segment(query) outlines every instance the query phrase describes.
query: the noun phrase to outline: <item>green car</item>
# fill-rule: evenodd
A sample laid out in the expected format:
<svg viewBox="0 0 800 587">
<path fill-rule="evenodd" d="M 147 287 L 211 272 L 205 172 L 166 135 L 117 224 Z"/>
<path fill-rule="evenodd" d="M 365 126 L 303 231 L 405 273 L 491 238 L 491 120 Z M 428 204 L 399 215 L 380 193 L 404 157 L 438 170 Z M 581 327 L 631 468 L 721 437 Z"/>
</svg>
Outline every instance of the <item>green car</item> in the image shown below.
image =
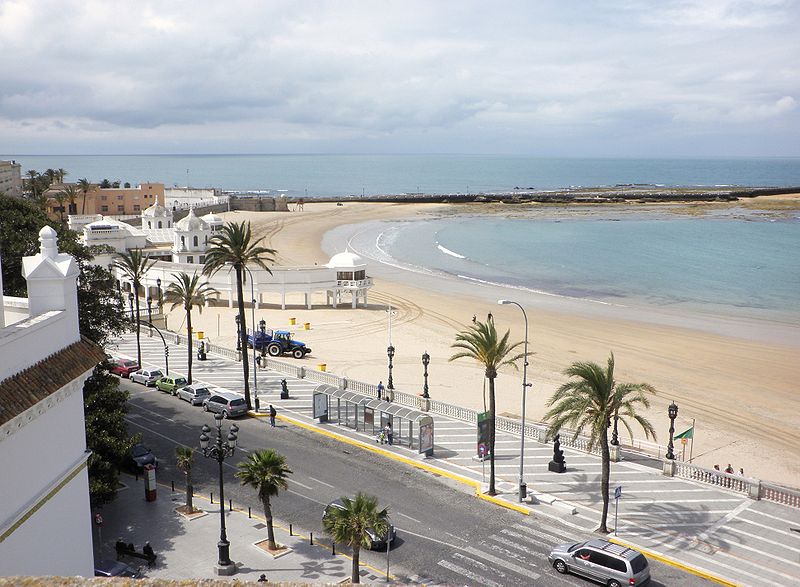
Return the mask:
<svg viewBox="0 0 800 587">
<path fill-rule="evenodd" d="M 156 387 L 163 392 L 171 393 L 173 395 L 177 395 L 177 390 L 187 385 L 187 381 L 185 377 L 179 376 L 174 377 L 170 376 L 165 376 L 156 381 Z"/>
</svg>

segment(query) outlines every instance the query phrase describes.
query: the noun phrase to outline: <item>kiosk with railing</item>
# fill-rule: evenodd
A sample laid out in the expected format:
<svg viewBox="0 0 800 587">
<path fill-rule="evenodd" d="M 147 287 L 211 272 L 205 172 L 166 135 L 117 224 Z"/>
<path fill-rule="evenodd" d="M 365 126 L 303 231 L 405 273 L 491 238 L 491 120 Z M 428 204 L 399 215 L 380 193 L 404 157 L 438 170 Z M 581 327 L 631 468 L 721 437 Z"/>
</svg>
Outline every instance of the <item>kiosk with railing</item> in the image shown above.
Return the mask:
<svg viewBox="0 0 800 587">
<path fill-rule="evenodd" d="M 393 430 L 393 444 L 405 446 L 427 456 L 432 456 L 434 449 L 434 431 L 433 418 L 428 414 L 400 404 L 384 401 L 378 398 L 326 384 L 321 384 L 314 390 L 314 418 L 333 423 L 376 437 L 388 422 Z"/>
</svg>

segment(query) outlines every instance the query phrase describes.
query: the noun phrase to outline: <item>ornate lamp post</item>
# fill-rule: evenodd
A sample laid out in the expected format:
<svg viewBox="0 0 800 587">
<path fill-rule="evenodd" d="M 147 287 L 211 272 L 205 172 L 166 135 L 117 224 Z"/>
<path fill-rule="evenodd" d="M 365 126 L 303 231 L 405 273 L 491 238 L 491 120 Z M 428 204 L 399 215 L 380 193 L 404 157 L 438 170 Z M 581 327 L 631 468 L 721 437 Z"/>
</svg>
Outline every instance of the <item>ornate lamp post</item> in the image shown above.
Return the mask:
<svg viewBox="0 0 800 587">
<path fill-rule="evenodd" d="M 387 348 L 388 364 L 388 371 L 387 392 L 389 399 L 389 401 L 393 401 L 393 391 L 394 391 L 392 375 L 393 363 L 393 358 L 395 354 L 395 350 L 394 346 L 390 344 Z"/>
<path fill-rule="evenodd" d="M 158 293 L 158 301 L 159 309 L 160 313 L 162 311 L 163 301 L 161 286 L 161 279 L 157 277 L 156 281 Z"/>
<path fill-rule="evenodd" d="M 424 382 L 422 398 L 429 399 L 428 376 L 428 371 L 427 369 L 430 362 L 430 357 L 426 350 L 422 355 L 422 363 L 424 367 Z"/>
<path fill-rule="evenodd" d="M 146 297 L 148 315 L 149 333 L 150 336 L 152 336 L 152 298 L 149 294 L 147 298 Z"/>
<path fill-rule="evenodd" d="M 266 337 L 266 323 L 263 319 L 259 321 L 259 328 L 262 335 L 261 355 L 262 363 L 263 367 L 266 355 L 266 348 L 267 344 L 262 344 Z"/>
<path fill-rule="evenodd" d="M 241 351 L 242 350 L 241 343 L 241 320 L 239 314 L 237 313 L 235 317 L 235 319 L 237 330 L 237 345 L 236 349 L 237 351 Z"/>
<path fill-rule="evenodd" d="M 204 456 L 216 460 L 219 465 L 219 492 L 220 514 L 220 538 L 218 543 L 219 559 L 217 565 L 217 574 L 222 575 L 233 575 L 236 571 L 236 566 L 230 561 L 229 550 L 229 541 L 227 540 L 225 520 L 224 493 L 223 463 L 226 458 L 233 455 L 236 448 L 238 428 L 236 424 L 232 424 L 226 440 L 223 439 L 222 422 L 223 418 L 222 414 L 215 414 L 216 426 L 216 438 L 210 438 L 209 434 L 213 430 L 206 425 L 202 427 L 200 438 L 200 445 Z"/>
<path fill-rule="evenodd" d="M 518 303 L 514 301 L 500 299 L 497 304 L 506 305 L 510 304 L 515 305 L 522 311 L 525 324 L 524 353 L 522 393 L 522 427 L 520 457 L 519 486 L 519 501 L 521 502 L 527 497 L 527 486 L 524 480 L 524 458 L 525 436 L 526 398 L 527 388 L 531 386 L 527 381 L 528 351 L 528 322 L 527 315 L 524 308 Z M 487 319 L 491 320 L 491 313 Z"/>
<path fill-rule="evenodd" d="M 128 295 L 129 304 L 131 315 L 131 320 L 135 322 L 134 305 L 134 294 L 130 291 Z"/>
<path fill-rule="evenodd" d="M 674 433 L 675 429 L 674 426 L 674 422 L 677 416 L 678 412 L 678 407 L 673 401 L 668 408 L 668 414 L 670 421 L 669 435 L 669 439 L 667 448 L 666 459 L 673 460 L 675 459 L 674 451 L 673 438 Z"/>
<path fill-rule="evenodd" d="M 619 445 L 618 432 L 618 413 L 615 409 L 613 424 L 612 437 L 610 443 L 612 445 L 617 446 Z"/>
</svg>

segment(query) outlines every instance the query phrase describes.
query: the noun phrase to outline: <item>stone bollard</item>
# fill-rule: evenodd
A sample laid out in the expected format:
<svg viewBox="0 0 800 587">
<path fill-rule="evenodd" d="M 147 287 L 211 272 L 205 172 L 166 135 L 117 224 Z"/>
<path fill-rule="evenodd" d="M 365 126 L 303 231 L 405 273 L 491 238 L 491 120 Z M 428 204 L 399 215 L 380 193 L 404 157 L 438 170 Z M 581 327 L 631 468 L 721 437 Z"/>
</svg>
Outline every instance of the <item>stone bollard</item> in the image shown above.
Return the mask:
<svg viewBox="0 0 800 587">
<path fill-rule="evenodd" d="M 546 444 L 547 442 L 546 433 L 546 429 L 544 428 L 536 428 L 536 439 L 539 443 Z"/>
<path fill-rule="evenodd" d="M 757 479 L 747 479 L 748 487 L 748 498 L 755 500 L 760 500 L 760 493 L 761 481 Z"/>
<path fill-rule="evenodd" d="M 676 465 L 674 460 L 664 459 L 663 462 L 663 467 L 662 472 L 664 476 L 673 477 L 675 473 L 675 469 Z"/>
</svg>

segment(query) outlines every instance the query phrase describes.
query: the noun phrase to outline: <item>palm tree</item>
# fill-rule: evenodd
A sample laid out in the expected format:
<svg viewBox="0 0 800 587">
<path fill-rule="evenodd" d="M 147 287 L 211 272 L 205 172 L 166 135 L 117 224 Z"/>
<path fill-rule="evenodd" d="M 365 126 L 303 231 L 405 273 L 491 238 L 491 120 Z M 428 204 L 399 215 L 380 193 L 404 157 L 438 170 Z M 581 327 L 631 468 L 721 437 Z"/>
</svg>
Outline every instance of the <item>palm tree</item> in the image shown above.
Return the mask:
<svg viewBox="0 0 800 587">
<path fill-rule="evenodd" d="M 92 185 L 86 178 L 80 178 L 77 183 L 78 187 L 83 193 L 83 198 L 81 215 L 85 214 L 85 210 L 87 195 L 89 190 L 91 189 Z"/>
<path fill-rule="evenodd" d="M 172 275 L 174 280 L 168 287 L 164 293 L 165 302 L 172 304 L 171 310 L 180 306 L 186 311 L 187 331 L 188 373 L 187 380 L 190 385 L 192 381 L 192 308 L 196 305 L 201 313 L 208 296 L 218 293 L 216 289 L 205 283 L 199 283 L 199 277 L 196 272 L 191 276 L 184 272 Z"/>
<path fill-rule="evenodd" d="M 43 176 L 44 174 L 48 179 L 51 184 L 57 176 L 57 172 L 55 169 L 49 168 L 44 172 Z"/>
<path fill-rule="evenodd" d="M 143 277 L 156 261 L 144 255 L 140 249 L 133 249 L 117 255 L 112 265 L 119 270 L 132 281 L 134 294 L 136 302 L 136 318 L 137 360 L 141 367 L 140 322 L 139 290 Z"/>
<path fill-rule="evenodd" d="M 69 174 L 68 173 L 65 169 L 61 168 L 60 168 L 56 170 L 58 179 L 60 184 L 63 184 L 64 180 L 64 177 Z"/>
<path fill-rule="evenodd" d="M 59 191 L 53 196 L 59 207 L 60 222 L 63 224 L 64 222 L 64 204 L 67 199 L 67 196 L 64 191 Z"/>
<path fill-rule="evenodd" d="M 75 202 L 78 192 L 74 185 L 66 185 L 62 191 L 69 203 L 69 214 L 73 214 L 76 213 Z"/>
<path fill-rule="evenodd" d="M 517 368 L 516 361 L 525 357 L 524 353 L 512 354 L 523 342 L 509 343 L 509 330 L 499 339 L 493 320 L 490 316 L 486 322 L 477 321 L 456 335 L 456 341 L 450 348 L 463 349 L 449 358 L 449 362 L 462 358 L 470 358 L 481 364 L 485 369 L 485 376 L 489 382 L 489 410 L 491 426 L 489 443 L 490 469 L 489 495 L 495 495 L 495 417 L 496 413 L 495 394 L 495 381 L 500 367 L 507 365 Z"/>
<path fill-rule="evenodd" d="M 369 533 L 373 532 L 379 536 L 389 535 L 388 508 L 378 509 L 377 498 L 359 492 L 353 500 L 347 497 L 341 497 L 342 508 L 334 507 L 328 508 L 323 519 L 323 526 L 334 542 L 348 544 L 352 549 L 352 561 L 351 582 L 355 584 L 360 582 L 359 567 L 360 548 L 370 548 L 372 541 Z"/>
<path fill-rule="evenodd" d="M 176 464 L 179 470 L 184 472 L 186 479 L 186 513 L 190 514 L 194 512 L 193 503 L 192 465 L 193 466 L 194 453 L 193 449 L 179 445 L 176 448 Z"/>
<path fill-rule="evenodd" d="M 246 315 L 244 309 L 243 287 L 244 273 L 248 263 L 252 263 L 272 273 L 266 262 L 274 262 L 275 250 L 260 246 L 253 240 L 250 222 L 226 223 L 210 240 L 205 259 L 203 273 L 209 275 L 214 274 L 225 266 L 232 267 L 236 273 L 236 278 L 241 347 L 245 351 L 247 347 Z M 252 410 L 249 386 L 249 370 L 248 353 L 243 351 L 242 360 L 245 398 L 248 410 Z"/>
<path fill-rule="evenodd" d="M 273 550 L 278 549 L 275 541 L 270 497 L 277 496 L 280 489 L 288 490 L 287 476 L 293 472 L 286 466 L 285 457 L 272 449 L 267 449 L 250 454 L 248 461 L 239 462 L 236 474 L 243 486 L 251 486 L 258 491 L 258 496 L 263 505 L 268 534 L 268 549 Z"/>
<path fill-rule="evenodd" d="M 28 177 L 27 183 L 30 190 L 30 194 L 32 199 L 36 199 L 38 185 L 37 181 L 40 174 L 35 170 L 28 170 L 25 175 Z"/>
<path fill-rule="evenodd" d="M 647 438 L 656 436 L 655 430 L 649 421 L 636 412 L 637 408 L 649 408 L 650 404 L 647 394 L 655 394 L 656 390 L 651 385 L 644 383 L 617 383 L 614 379 L 614 356 L 612 351 L 605 370 L 594 362 L 575 362 L 562 373 L 574 379 L 560 386 L 546 404 L 551 408 L 543 418 L 550 423 L 547 434 L 552 437 L 565 425 L 574 428 L 574 440 L 582 430 L 588 428 L 589 443 L 587 448 L 591 451 L 599 443 L 602 457 L 601 490 L 603 501 L 602 516 L 598 532 L 607 533 L 607 517 L 609 502 L 610 455 L 608 441 L 608 429 L 612 418 L 618 418 L 633 438 L 633 434 L 628 420 L 636 421 L 643 429 Z"/>
</svg>

